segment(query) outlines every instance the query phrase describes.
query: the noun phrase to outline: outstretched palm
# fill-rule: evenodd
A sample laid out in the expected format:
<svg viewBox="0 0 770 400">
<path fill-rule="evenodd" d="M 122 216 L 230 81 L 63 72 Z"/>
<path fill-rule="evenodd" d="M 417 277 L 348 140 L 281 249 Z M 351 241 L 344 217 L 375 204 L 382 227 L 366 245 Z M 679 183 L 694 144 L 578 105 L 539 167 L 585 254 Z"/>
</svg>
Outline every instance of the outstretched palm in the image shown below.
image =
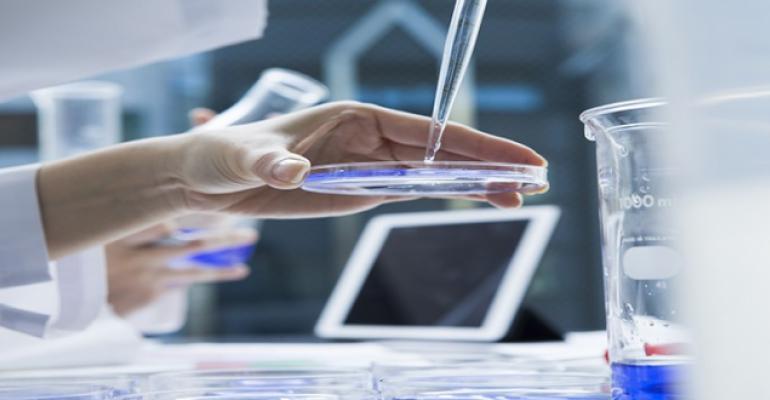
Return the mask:
<svg viewBox="0 0 770 400">
<path fill-rule="evenodd" d="M 424 117 L 356 103 L 333 103 L 324 106 L 266 121 L 259 126 L 261 132 L 256 133 L 246 125 L 233 132 L 216 132 L 234 136 L 230 140 L 234 145 L 259 147 L 258 154 L 251 156 L 252 164 L 259 163 L 258 157 L 278 149 L 304 156 L 314 165 L 349 162 L 384 161 L 414 161 L 423 159 L 430 121 Z M 399 199 L 380 196 L 351 196 L 316 194 L 297 189 L 285 190 L 254 184 L 254 188 L 224 195 L 229 200 L 224 208 L 228 211 L 267 217 L 301 217 L 339 215 L 365 210 L 386 202 Z M 475 160 L 543 165 L 545 160 L 527 147 L 511 141 L 482 133 L 460 125 L 450 124 L 445 133 L 441 151 L 436 158 L 440 160 Z M 522 201 L 517 194 L 495 194 L 478 200 L 487 200 L 496 205 L 505 207 L 516 206 Z"/>
</svg>

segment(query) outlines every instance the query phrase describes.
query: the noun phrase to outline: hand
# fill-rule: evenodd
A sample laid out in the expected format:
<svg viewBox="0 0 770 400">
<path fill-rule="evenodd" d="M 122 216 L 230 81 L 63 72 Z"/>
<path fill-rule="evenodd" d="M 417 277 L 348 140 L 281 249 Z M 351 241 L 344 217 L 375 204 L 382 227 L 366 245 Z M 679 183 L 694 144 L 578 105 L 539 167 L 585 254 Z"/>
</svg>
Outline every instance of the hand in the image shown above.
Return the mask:
<svg viewBox="0 0 770 400">
<path fill-rule="evenodd" d="M 265 217 L 304 217 L 346 214 L 371 208 L 388 201 L 397 201 L 401 198 L 345 196 L 308 193 L 299 189 L 311 166 L 330 163 L 407 160 L 421 160 L 424 154 L 430 120 L 420 116 L 352 102 L 333 103 L 255 123 L 214 131 L 202 131 L 182 136 L 169 160 L 174 175 L 183 188 L 181 198 L 174 200 L 186 210 L 219 210 Z M 476 160 L 546 165 L 546 160 L 527 147 L 509 140 L 485 134 L 459 124 L 449 124 L 437 160 Z M 474 199 L 486 200 L 499 207 L 516 207 L 522 203 L 521 195 L 513 193 L 502 193 Z"/>
<path fill-rule="evenodd" d="M 246 228 L 212 231 L 206 236 L 179 246 L 169 246 L 153 245 L 158 240 L 174 233 L 175 227 L 173 223 L 162 223 L 108 244 L 105 249 L 106 253 L 108 286 L 108 301 L 118 315 L 125 316 L 147 305 L 171 288 L 186 287 L 196 283 L 203 283 L 238 280 L 247 276 L 249 271 L 247 266 L 243 265 L 215 269 L 194 267 L 175 269 L 168 267 L 170 261 L 188 256 L 198 252 L 242 245 L 251 244 L 256 241 L 256 231 Z"/>
<path fill-rule="evenodd" d="M 53 259 L 99 244 L 111 241 L 156 223 L 198 211 L 223 211 L 261 217 L 289 218 L 346 214 L 371 208 L 383 203 L 402 198 L 323 195 L 297 191 L 312 164 L 364 161 L 422 160 L 430 122 L 427 118 L 373 106 L 347 102 L 329 104 L 247 125 L 129 142 L 68 159 L 42 164 L 37 175 L 37 193 L 49 256 Z M 456 124 L 450 124 L 445 133 L 439 160 L 476 160 L 544 165 L 545 160 L 528 147 Z M 522 203 L 521 195 L 504 193 L 477 198 L 501 207 L 516 207 Z"/>
</svg>

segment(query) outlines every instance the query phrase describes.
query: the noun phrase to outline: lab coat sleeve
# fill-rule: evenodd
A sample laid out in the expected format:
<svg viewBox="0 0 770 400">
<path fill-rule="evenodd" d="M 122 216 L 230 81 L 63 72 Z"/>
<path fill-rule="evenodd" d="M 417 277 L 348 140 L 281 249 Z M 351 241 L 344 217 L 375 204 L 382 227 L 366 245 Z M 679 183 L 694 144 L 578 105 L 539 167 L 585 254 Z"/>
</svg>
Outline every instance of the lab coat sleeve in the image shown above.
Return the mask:
<svg viewBox="0 0 770 400">
<path fill-rule="evenodd" d="M 0 170 L 0 288 L 12 287 L 42 282 L 51 280 L 48 264 L 48 256 L 42 221 L 39 210 L 36 186 L 37 165 Z"/>
<path fill-rule="evenodd" d="M 0 170 L 0 289 L 51 281 L 51 276 L 48 264 L 48 256 L 43 227 L 39 211 L 36 187 L 36 177 L 38 168 L 37 165 Z M 44 335 L 48 316 L 41 313 L 29 311 L 6 304 L 0 303 L 0 326 L 38 336 Z"/>
<path fill-rule="evenodd" d="M 126 68 L 186 55 L 260 37 L 266 24 L 266 0 L 77 0 L 38 2 L 26 0 L 3 0 L 0 5 L 0 99 L 23 94 L 31 90 L 78 79 L 115 69 Z"/>
<path fill-rule="evenodd" d="M 84 329 L 94 320 L 105 303 L 107 295 L 106 268 L 102 247 L 92 248 L 63 258 L 57 262 L 49 264 L 43 224 L 41 219 L 36 187 L 37 165 L 0 170 L 0 291 L 8 292 L 12 287 L 15 293 L 0 295 L 0 327 L 40 337 L 53 337 Z M 39 299 L 52 296 L 56 298 L 55 307 L 41 306 Z M 41 286 L 36 284 L 50 281 L 55 278 L 55 285 Z M 24 287 L 28 287 L 36 293 L 24 294 Z M 42 290 L 55 293 L 38 293 Z"/>
</svg>

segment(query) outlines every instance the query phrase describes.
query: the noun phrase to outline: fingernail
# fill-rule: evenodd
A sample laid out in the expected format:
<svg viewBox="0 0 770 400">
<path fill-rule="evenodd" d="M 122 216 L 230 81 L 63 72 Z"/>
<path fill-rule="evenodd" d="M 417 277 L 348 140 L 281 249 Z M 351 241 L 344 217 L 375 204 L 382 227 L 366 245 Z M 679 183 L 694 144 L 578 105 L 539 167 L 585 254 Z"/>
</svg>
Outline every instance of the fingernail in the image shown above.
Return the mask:
<svg viewBox="0 0 770 400">
<path fill-rule="evenodd" d="M 542 188 L 531 193 L 529 194 L 536 195 L 543 194 L 548 192 L 550 189 L 550 184 L 547 184 Z"/>
<path fill-rule="evenodd" d="M 309 166 L 306 160 L 287 158 L 279 162 L 273 167 L 272 172 L 273 177 L 278 180 L 287 183 L 296 184 L 302 182 L 305 178 L 309 171 Z"/>
</svg>

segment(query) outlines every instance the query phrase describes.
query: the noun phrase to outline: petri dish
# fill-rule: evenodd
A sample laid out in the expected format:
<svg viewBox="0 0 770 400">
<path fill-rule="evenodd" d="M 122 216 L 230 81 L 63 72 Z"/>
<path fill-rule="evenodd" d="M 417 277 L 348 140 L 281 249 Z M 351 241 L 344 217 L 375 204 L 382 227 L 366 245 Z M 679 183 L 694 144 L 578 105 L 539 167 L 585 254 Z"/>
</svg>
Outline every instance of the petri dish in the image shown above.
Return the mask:
<svg viewBox="0 0 770 400">
<path fill-rule="evenodd" d="M 193 371 L 157 374 L 149 378 L 149 390 L 167 390 L 179 388 L 217 388 L 259 390 L 269 390 L 283 393 L 302 390 L 311 388 L 331 392 L 350 390 L 367 390 L 371 388 L 372 384 L 371 372 L 367 370 L 351 369 L 287 369 L 264 369 Z"/>
<path fill-rule="evenodd" d="M 578 393 L 609 393 L 609 377 L 605 375 L 532 371 L 474 370 L 464 372 L 443 370 L 416 373 L 408 375 L 387 377 L 380 382 L 380 389 L 386 398 L 400 398 L 418 393 L 433 393 L 457 391 L 465 393 L 482 391 L 493 392 L 526 393 L 553 391 L 558 391 Z"/>
<path fill-rule="evenodd" d="M 512 389 L 478 390 L 453 390 L 449 391 L 421 392 L 394 395 L 388 394 L 383 395 L 382 400 L 610 400 L 610 395 L 609 391 L 598 390 L 568 389 L 555 388 L 551 389 L 532 389 L 510 388 Z"/>
<path fill-rule="evenodd" d="M 113 397 L 135 393 L 139 390 L 139 378 L 125 375 L 81 376 L 73 376 L 33 377 L 9 378 L 11 377 L 0 377 L 0 393 L 9 388 L 13 388 L 17 390 L 20 388 L 32 389 L 37 390 L 41 388 L 50 388 L 70 391 L 76 394 L 83 392 L 89 394 L 95 392 Z M 0 394 L 0 400 L 4 397 Z"/>
<path fill-rule="evenodd" d="M 480 195 L 500 193 L 512 193 L 535 194 L 543 191 L 548 186 L 547 167 L 524 164 L 494 163 L 475 161 L 389 161 L 384 162 L 332 164 L 313 167 L 302 188 L 307 191 L 317 193 L 368 196 L 449 196 Z"/>
<path fill-rule="evenodd" d="M 275 392 L 241 393 L 225 393 L 185 390 L 180 390 L 176 391 L 150 392 L 126 396 L 118 397 L 114 400 L 347 400 L 335 395 L 315 393 L 301 394 L 291 394 Z M 361 399 L 364 400 L 375 400 L 373 399 Z"/>
<path fill-rule="evenodd" d="M 110 399 L 116 394 L 108 388 L 90 385 L 80 385 L 74 384 L 70 385 L 57 383 L 55 384 L 48 384 L 42 382 L 31 384 L 21 384 L 9 386 L 0 386 L 0 399 L 9 400 L 103 400 Z"/>
</svg>

